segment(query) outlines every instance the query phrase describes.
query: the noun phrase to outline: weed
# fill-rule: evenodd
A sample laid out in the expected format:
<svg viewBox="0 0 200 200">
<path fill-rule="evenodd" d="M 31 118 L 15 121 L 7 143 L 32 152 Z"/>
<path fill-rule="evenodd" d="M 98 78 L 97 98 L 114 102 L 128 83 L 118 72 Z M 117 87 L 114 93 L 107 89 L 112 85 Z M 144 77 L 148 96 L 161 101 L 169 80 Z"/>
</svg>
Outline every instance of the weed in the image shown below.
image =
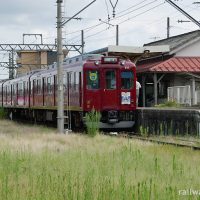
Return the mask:
<svg viewBox="0 0 200 200">
<path fill-rule="evenodd" d="M 156 105 L 154 106 L 157 107 L 161 108 L 164 107 L 173 107 L 177 108 L 181 107 L 181 105 L 175 101 L 166 101 L 165 103 Z"/>
<path fill-rule="evenodd" d="M 100 118 L 101 116 L 99 112 L 98 112 L 93 109 L 92 110 L 92 111 L 88 113 L 86 113 L 86 120 L 87 134 L 92 137 L 96 136 L 98 134 L 99 130 L 99 126 Z"/>
</svg>

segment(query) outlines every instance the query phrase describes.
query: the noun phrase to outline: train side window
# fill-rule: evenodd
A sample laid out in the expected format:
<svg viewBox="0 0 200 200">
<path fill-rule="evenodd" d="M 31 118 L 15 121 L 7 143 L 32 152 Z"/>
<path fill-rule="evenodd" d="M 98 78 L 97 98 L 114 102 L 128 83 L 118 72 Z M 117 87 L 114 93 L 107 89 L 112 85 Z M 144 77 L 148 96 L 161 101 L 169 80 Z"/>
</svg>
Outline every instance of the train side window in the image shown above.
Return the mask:
<svg viewBox="0 0 200 200">
<path fill-rule="evenodd" d="M 52 77 L 48 77 L 47 80 L 47 93 L 50 94 L 52 93 Z"/>
<path fill-rule="evenodd" d="M 76 73 L 75 71 L 74 73 L 74 90 L 76 91 L 77 86 Z"/>
<path fill-rule="evenodd" d="M 67 88 L 67 73 L 65 73 L 63 77 L 63 86 L 65 88 L 63 88 L 65 92 Z M 58 85 L 58 82 L 57 83 Z"/>
<path fill-rule="evenodd" d="M 8 84 L 7 89 L 7 95 L 10 96 L 10 91 L 11 93 L 10 87 Z"/>
<path fill-rule="evenodd" d="M 15 96 L 16 88 L 15 84 L 13 84 L 12 87 L 12 96 Z"/>
<path fill-rule="evenodd" d="M 37 92 L 37 84 L 36 79 L 33 80 L 32 89 L 32 93 L 34 96 Z"/>
<path fill-rule="evenodd" d="M 41 79 L 38 79 L 37 82 L 36 92 L 37 94 L 41 94 Z"/>
<path fill-rule="evenodd" d="M 26 94 L 26 89 L 27 91 L 26 85 L 26 81 L 24 81 L 23 84 L 23 96 L 27 95 Z"/>
<path fill-rule="evenodd" d="M 57 75 L 54 75 L 54 87 L 57 92 L 58 85 L 58 82 Z M 64 78 L 64 76 L 62 77 Z M 64 80 L 65 79 L 63 79 L 63 80 Z M 63 82 L 63 84 L 64 84 L 64 83 Z"/>
<path fill-rule="evenodd" d="M 121 72 L 121 89 L 129 89 L 133 88 L 133 80 L 134 76 L 132 71 L 125 71 Z"/>
<path fill-rule="evenodd" d="M 106 81 L 106 89 L 116 89 L 116 74 L 115 70 L 108 70 L 110 71 L 106 71 L 105 77 Z"/>
<path fill-rule="evenodd" d="M 18 84 L 18 96 L 23 96 L 23 83 L 21 82 L 19 83 Z"/>
<path fill-rule="evenodd" d="M 100 84 L 99 75 L 99 71 L 95 70 L 88 70 L 86 73 L 87 86 L 86 84 L 87 89 L 99 89 L 100 85 L 99 82 Z"/>
<path fill-rule="evenodd" d="M 72 72 L 67 72 L 67 88 L 70 89 L 71 89 L 72 83 Z"/>
</svg>

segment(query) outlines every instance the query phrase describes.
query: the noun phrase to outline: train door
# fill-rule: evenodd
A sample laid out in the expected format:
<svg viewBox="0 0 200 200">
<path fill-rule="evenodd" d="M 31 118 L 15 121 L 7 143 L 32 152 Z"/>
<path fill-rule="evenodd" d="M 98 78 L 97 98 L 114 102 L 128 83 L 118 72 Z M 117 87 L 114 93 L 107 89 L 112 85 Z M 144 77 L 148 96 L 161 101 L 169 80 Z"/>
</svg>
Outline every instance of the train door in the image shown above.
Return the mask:
<svg viewBox="0 0 200 200">
<path fill-rule="evenodd" d="M 117 69 L 104 69 L 102 75 L 103 90 L 102 95 L 102 109 L 117 109 L 119 105 L 119 96 L 118 92 L 117 77 L 118 73 Z"/>
</svg>

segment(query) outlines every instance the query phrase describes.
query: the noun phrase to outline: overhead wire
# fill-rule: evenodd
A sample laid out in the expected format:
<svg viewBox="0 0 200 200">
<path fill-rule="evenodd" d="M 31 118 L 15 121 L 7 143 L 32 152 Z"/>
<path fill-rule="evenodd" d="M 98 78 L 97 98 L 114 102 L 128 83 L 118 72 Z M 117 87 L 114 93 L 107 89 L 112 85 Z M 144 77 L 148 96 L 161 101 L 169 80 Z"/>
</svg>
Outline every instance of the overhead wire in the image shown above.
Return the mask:
<svg viewBox="0 0 200 200">
<path fill-rule="evenodd" d="M 118 23 L 119 25 L 131 20 L 138 16 L 139 16 L 148 12 L 164 4 L 164 3 L 165 2 L 161 3 L 144 11 L 138 14 L 128 18 L 129 19 L 126 19 Z M 87 39 L 94 36 L 99 34 L 103 32 L 108 30 L 108 28 L 105 29 L 100 31 L 99 31 L 93 34 L 89 35 L 86 37 L 84 38 Z M 142 6 L 136 9 L 134 9 L 134 11 L 141 9 L 157 1 L 158 0 L 156 0 L 149 2 L 149 3 Z M 126 9 L 118 13 L 118 14 L 124 12 L 131 9 L 128 9 L 132 7 L 130 7 Z M 131 11 L 127 12 L 129 13 L 123 14 L 123 17 L 124 16 L 131 13 L 132 12 L 133 12 L 133 10 Z M 143 1 L 139 4 L 143 3 L 148 0 L 145 0 Z M 119 18 L 122 17 L 122 15 L 117 17 L 115 19 Z M 129 32 L 125 32 L 127 33 L 121 34 L 119 35 L 124 35 L 128 33 Z M 95 27 L 99 26 L 100 24 L 100 22 L 97 26 L 96 24 Z M 133 5 L 135 6 L 140 5 L 138 4 Z M 94 26 L 92 26 L 91 28 L 92 30 Z M 114 20 L 114 19 L 111 19 L 111 21 Z M 198 8 L 194 8 L 192 9 L 196 9 Z M 75 42 L 81 41 L 79 40 Z M 178 28 L 177 25 L 176 28 Z M 90 30 L 89 28 L 88 31 Z"/>
<path fill-rule="evenodd" d="M 136 9 L 133 10 L 135 11 L 140 10 L 140 9 L 152 4 L 153 3 L 159 0 L 155 0 L 150 2 L 149 3 L 142 6 Z M 83 29 L 87 31 L 86 32 L 90 31 L 90 30 L 95 28 L 99 26 L 99 25 L 106 24 L 102 22 L 103 23 L 100 23 L 98 24 L 85 29 Z M 100 33 L 104 31 L 108 30 L 107 27 L 106 29 L 99 31 L 98 32 L 88 36 L 88 37 L 85 38 L 85 39 L 89 37 L 91 37 Z M 145 12 L 152 10 L 150 9 L 154 9 L 154 7 L 149 9 L 148 10 L 138 14 L 139 15 L 133 16 L 136 17 L 144 13 L 147 13 Z M 77 36 L 67 41 L 71 41 L 77 38 L 77 37 L 81 37 L 79 36 Z M 131 11 L 126 14 L 124 14 L 122 15 L 124 16 L 131 13 L 132 12 L 134 11 Z M 120 24 L 125 23 L 123 22 L 127 21 L 127 19 L 122 22 L 120 22 Z M 136 6 L 137 6 L 141 4 L 142 2 L 138 4 L 133 5 Z M 119 18 L 119 17 L 114 18 L 116 19 Z M 111 21 L 115 19 L 113 19 L 109 20 Z M 155 7 L 155 8 L 159 6 L 159 5 Z M 143 1 L 144 2 L 147 0 Z M 121 17 L 122 17 L 121 15 L 120 18 Z M 128 20 L 130 20 L 129 18 Z M 78 41 L 80 41 L 79 39 Z"/>
<path fill-rule="evenodd" d="M 100 23 L 99 23 L 95 25 L 93 25 L 89 27 L 83 29 L 81 30 L 87 31 L 95 28 L 101 25 L 106 24 L 102 22 Z M 135 4 L 132 6 L 126 9 L 129 10 L 130 10 L 130 9 L 135 7 L 147 1 L 150 1 L 148 0 L 143 0 L 142 2 Z M 134 9 L 134 10 L 127 13 L 128 14 L 132 12 L 136 11 L 146 6 L 151 4 L 152 2 L 148 3 L 150 4 L 145 4 L 145 5 L 136 9 Z M 68 35 L 72 34 L 82 31 L 80 30 L 82 29 L 78 30 L 65 34 Z M 110 21 L 118 19 L 119 17 L 115 17 L 115 18 L 110 20 Z M 127 11 L 125 10 L 122 11 L 118 13 L 117 14 Z M 153 2 L 154 2 L 158 0 L 154 0 Z M 126 15 L 125 13 L 124 16 Z M 123 16 L 119 16 L 121 17 Z"/>
<path fill-rule="evenodd" d="M 119 23 L 117 24 L 119 25 L 133 19 L 134 18 L 145 13 L 150 11 L 164 4 L 165 3 L 161 3 L 153 7 L 142 12 L 127 19 L 122 21 Z"/>
<path fill-rule="evenodd" d="M 141 15 L 154 9 L 164 4 L 165 3 L 162 3 L 157 5 L 153 7 L 151 7 L 151 8 L 146 10 L 142 12 L 127 19 L 122 21 L 119 23 L 118 22 L 119 25 L 133 19 L 134 18 Z M 84 38 L 86 39 L 92 37 L 105 31 L 109 29 L 105 29 L 100 31 L 99 31 Z"/>
</svg>

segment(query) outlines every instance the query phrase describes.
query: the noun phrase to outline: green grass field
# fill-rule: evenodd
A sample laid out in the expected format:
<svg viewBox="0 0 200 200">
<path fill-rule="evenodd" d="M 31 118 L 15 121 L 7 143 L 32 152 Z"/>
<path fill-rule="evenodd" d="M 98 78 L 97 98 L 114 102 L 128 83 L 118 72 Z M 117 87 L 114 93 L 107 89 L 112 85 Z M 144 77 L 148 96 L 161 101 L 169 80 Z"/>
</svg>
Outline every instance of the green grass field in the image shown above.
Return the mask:
<svg viewBox="0 0 200 200">
<path fill-rule="evenodd" d="M 164 145 L 160 145 L 122 138 L 116 138 L 99 135 L 93 138 L 83 135 L 62 135 L 56 134 L 56 130 L 42 127 L 36 127 L 28 125 L 18 125 L 9 121 L 0 121 L 0 199 L 5 200 L 79 200 L 125 200 L 130 199 L 151 200 L 191 199 L 200 199 L 200 195 L 185 195 L 179 191 L 189 189 L 200 190 L 200 152 L 191 150 L 187 148 L 181 148 Z"/>
</svg>

